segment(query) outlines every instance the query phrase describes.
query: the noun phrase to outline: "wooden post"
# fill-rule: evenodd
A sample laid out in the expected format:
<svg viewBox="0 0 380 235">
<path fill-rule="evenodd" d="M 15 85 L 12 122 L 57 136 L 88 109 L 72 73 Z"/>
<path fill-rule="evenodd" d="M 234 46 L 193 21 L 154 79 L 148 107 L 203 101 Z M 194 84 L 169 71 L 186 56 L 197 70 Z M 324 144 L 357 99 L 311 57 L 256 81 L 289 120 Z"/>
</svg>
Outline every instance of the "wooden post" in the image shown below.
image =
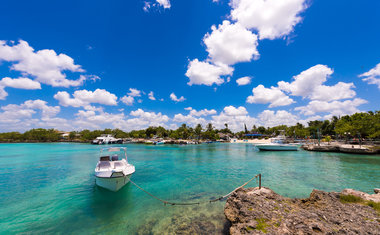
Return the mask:
<svg viewBox="0 0 380 235">
<path fill-rule="evenodd" d="M 259 174 L 259 189 L 261 189 L 261 174 Z"/>
</svg>

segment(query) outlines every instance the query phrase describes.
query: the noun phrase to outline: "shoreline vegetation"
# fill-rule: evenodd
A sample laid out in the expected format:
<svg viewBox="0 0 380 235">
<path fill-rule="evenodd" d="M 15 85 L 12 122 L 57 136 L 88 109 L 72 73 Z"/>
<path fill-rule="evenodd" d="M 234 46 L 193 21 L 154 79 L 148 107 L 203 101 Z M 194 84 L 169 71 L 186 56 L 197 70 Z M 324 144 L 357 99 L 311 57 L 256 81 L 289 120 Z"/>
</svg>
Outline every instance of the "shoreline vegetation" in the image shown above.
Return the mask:
<svg viewBox="0 0 380 235">
<path fill-rule="evenodd" d="M 283 130 L 289 139 L 301 141 L 316 142 L 318 139 L 318 146 L 321 141 L 329 144 L 333 141 L 345 142 L 347 144 L 359 144 L 376 145 L 380 136 L 380 111 L 357 113 L 340 117 L 333 116 L 330 120 L 322 120 L 309 121 L 307 127 L 300 123 L 293 126 L 282 125 L 271 127 L 258 126 L 254 125 L 251 129 L 248 129 L 246 123 L 241 123 L 245 130 L 233 133 L 229 128 L 228 123 L 225 123 L 225 128 L 221 129 L 217 129 L 210 123 L 203 127 L 200 123 L 194 127 L 183 124 L 175 130 L 167 129 L 160 126 L 156 127 L 152 126 L 142 130 L 134 130 L 127 132 L 119 129 L 87 130 L 66 132 L 53 129 L 32 129 L 23 133 L 17 132 L 10 132 L 0 133 L 0 143 L 29 143 L 52 142 L 71 142 L 88 143 L 97 137 L 103 134 L 111 134 L 116 138 L 121 138 L 130 142 L 141 143 L 145 140 L 161 138 L 169 141 L 169 143 L 180 143 L 181 141 L 192 140 L 197 142 L 220 141 L 224 141 L 229 142 L 231 138 L 235 138 L 235 142 L 265 142 L 271 137 L 278 135 Z"/>
</svg>

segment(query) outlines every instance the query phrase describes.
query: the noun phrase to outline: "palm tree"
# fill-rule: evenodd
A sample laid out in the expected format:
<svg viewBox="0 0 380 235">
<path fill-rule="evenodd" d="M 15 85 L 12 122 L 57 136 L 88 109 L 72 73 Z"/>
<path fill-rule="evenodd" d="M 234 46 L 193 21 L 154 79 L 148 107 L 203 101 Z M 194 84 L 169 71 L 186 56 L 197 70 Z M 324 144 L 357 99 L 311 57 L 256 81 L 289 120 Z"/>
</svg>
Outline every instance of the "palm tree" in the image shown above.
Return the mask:
<svg viewBox="0 0 380 235">
<path fill-rule="evenodd" d="M 203 129 L 201 124 L 197 124 L 197 125 L 194 130 L 195 133 L 198 139 L 200 139 L 200 137 L 202 133 L 202 129 Z"/>
<path fill-rule="evenodd" d="M 211 131 L 209 132 L 213 131 L 214 128 L 212 124 L 210 123 L 208 123 L 207 127 L 207 131 Z"/>
</svg>

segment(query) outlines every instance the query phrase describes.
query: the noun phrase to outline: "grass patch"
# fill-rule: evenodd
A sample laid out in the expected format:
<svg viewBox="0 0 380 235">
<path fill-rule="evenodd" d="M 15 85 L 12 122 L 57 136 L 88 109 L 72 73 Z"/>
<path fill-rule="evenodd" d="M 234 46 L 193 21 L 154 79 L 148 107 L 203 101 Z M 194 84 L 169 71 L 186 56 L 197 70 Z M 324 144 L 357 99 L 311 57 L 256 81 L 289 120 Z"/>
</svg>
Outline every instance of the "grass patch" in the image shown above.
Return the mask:
<svg viewBox="0 0 380 235">
<path fill-rule="evenodd" d="M 379 213 L 380 213 L 380 202 L 377 202 L 369 201 L 365 204 L 367 205 L 373 208 L 373 209 Z"/>
<path fill-rule="evenodd" d="M 269 225 L 265 222 L 268 220 L 261 218 L 257 219 L 256 218 L 257 223 L 258 223 L 256 227 L 256 230 L 262 231 L 263 233 L 267 233 L 266 227 L 267 228 Z"/>
<path fill-rule="evenodd" d="M 379 213 L 380 213 L 380 202 L 367 201 L 362 199 L 362 198 L 356 196 L 350 195 L 340 195 L 340 201 L 343 203 L 360 203 L 364 205 L 370 206 L 371 207 L 376 211 Z"/>
<path fill-rule="evenodd" d="M 340 195 L 340 201 L 343 203 L 361 203 L 365 201 L 361 198 L 353 195 Z"/>
<path fill-rule="evenodd" d="M 250 226 L 247 226 L 246 229 L 247 231 L 251 231 L 255 229 Z"/>
</svg>

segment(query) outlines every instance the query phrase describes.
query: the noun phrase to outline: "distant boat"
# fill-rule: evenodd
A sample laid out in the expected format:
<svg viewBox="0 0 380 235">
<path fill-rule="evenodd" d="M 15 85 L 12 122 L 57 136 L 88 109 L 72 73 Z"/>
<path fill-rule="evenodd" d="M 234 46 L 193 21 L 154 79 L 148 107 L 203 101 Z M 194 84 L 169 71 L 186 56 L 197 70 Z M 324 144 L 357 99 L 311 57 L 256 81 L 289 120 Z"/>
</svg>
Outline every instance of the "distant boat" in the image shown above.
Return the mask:
<svg viewBox="0 0 380 235">
<path fill-rule="evenodd" d="M 265 144 L 254 144 L 256 145 L 253 145 L 261 151 L 298 151 L 298 150 L 300 146 L 299 144 L 289 143 L 285 143 L 286 138 L 285 135 L 280 135 L 276 137 L 271 139 L 271 143 Z"/>
<path fill-rule="evenodd" d="M 114 138 L 114 136 L 110 134 L 103 134 L 99 137 L 98 137 L 91 142 L 93 144 L 99 144 L 97 145 L 106 144 L 122 144 L 123 142 L 123 140 L 122 139 Z"/>
<path fill-rule="evenodd" d="M 161 139 L 157 140 L 152 143 L 155 145 L 160 145 L 165 144 L 165 141 Z"/>
<path fill-rule="evenodd" d="M 135 171 L 135 167 L 128 163 L 126 151 L 126 147 L 113 147 L 111 148 L 107 148 L 101 149 L 100 154 L 100 158 L 95 169 L 96 184 L 99 186 L 115 192 L 121 188 L 128 183 L 130 178 Z M 113 153 L 112 157 L 109 153 Z"/>
</svg>

